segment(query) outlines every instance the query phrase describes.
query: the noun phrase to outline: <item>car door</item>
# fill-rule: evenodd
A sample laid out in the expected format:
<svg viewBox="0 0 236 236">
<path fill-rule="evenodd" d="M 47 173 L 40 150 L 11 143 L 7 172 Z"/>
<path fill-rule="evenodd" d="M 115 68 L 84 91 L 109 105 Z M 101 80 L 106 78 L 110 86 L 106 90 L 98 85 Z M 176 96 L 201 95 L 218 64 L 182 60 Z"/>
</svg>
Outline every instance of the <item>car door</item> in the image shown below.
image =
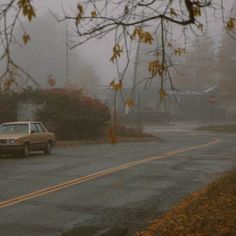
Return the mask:
<svg viewBox="0 0 236 236">
<path fill-rule="evenodd" d="M 41 143 L 41 146 L 42 148 L 46 146 L 48 141 L 48 134 L 45 129 L 42 125 L 41 123 L 36 123 L 36 124 L 38 131 L 39 135 L 39 139 Z"/>
<path fill-rule="evenodd" d="M 31 123 L 30 126 L 30 134 L 31 132 L 30 139 L 30 148 L 33 150 L 39 150 L 41 147 L 40 148 L 41 144 L 40 136 L 36 123 Z"/>
</svg>

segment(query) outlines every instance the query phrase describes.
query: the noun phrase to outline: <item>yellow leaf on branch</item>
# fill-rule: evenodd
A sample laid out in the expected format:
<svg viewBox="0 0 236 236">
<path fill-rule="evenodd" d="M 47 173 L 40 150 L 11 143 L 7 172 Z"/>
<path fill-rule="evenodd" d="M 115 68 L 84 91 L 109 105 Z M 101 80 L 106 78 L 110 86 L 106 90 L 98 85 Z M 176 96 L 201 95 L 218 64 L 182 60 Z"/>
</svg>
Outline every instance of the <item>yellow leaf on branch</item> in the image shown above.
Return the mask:
<svg viewBox="0 0 236 236">
<path fill-rule="evenodd" d="M 178 16 L 178 15 L 172 7 L 170 10 L 170 15 L 174 17 Z"/>
<path fill-rule="evenodd" d="M 92 11 L 91 14 L 92 17 L 96 17 L 97 15 L 96 11 Z"/>
<path fill-rule="evenodd" d="M 78 25 L 79 24 L 82 17 L 84 13 L 84 10 L 82 5 L 80 3 L 79 5 L 78 3 L 77 8 L 79 11 L 75 19 L 75 23 L 77 27 Z"/>
<path fill-rule="evenodd" d="M 204 28 L 203 24 L 199 24 L 197 27 L 202 33 L 203 31 L 203 26 Z"/>
<path fill-rule="evenodd" d="M 134 106 L 134 101 L 130 98 L 128 98 L 125 103 L 125 107 L 126 106 L 130 108 Z"/>
<path fill-rule="evenodd" d="M 195 17 L 200 17 L 201 15 L 201 11 L 200 7 L 196 6 L 194 6 L 193 9 L 193 13 Z"/>
<path fill-rule="evenodd" d="M 83 6 L 80 4 L 78 4 L 77 7 L 79 11 L 79 14 L 83 15 L 84 13 Z"/>
<path fill-rule="evenodd" d="M 153 39 L 152 35 L 148 32 L 146 32 L 144 33 L 143 42 L 146 43 L 152 44 Z"/>
<path fill-rule="evenodd" d="M 75 21 L 76 26 L 78 26 L 82 17 L 82 15 L 80 13 L 76 16 Z"/>
<path fill-rule="evenodd" d="M 236 19 L 234 18 L 229 18 L 228 22 L 227 20 L 226 28 L 229 30 L 233 30 L 235 26 L 235 22 L 234 22 Z"/>
<path fill-rule="evenodd" d="M 131 37 L 133 38 L 131 39 L 133 39 L 137 37 L 140 41 L 141 42 L 148 44 L 152 44 L 153 38 L 150 32 L 146 31 L 142 31 L 144 30 L 141 28 L 135 28 Z"/>
<path fill-rule="evenodd" d="M 110 84 L 110 85 L 115 91 L 119 91 L 123 88 L 123 84 L 121 80 L 120 79 L 118 83 L 115 83 L 114 79 Z"/>
<path fill-rule="evenodd" d="M 166 93 L 164 89 L 160 89 L 159 93 L 160 97 L 161 102 L 165 97 L 166 95 Z"/>
<path fill-rule="evenodd" d="M 111 58 L 110 57 L 110 62 L 111 60 L 114 64 L 114 61 L 118 59 L 118 57 L 120 57 L 123 52 L 123 46 L 122 48 L 119 44 L 115 44 L 115 46 L 113 48 L 113 54 Z"/>
<path fill-rule="evenodd" d="M 154 76 L 158 74 L 161 75 L 163 74 L 165 70 L 165 66 L 157 60 L 155 61 L 153 61 L 149 62 L 149 67 L 148 69 L 150 73 L 151 71 L 152 76 Z"/>
<path fill-rule="evenodd" d="M 20 9 L 22 9 L 22 12 L 24 16 L 28 18 L 29 21 L 31 21 L 33 17 L 36 17 L 35 9 L 34 8 L 31 4 L 31 1 L 29 0 L 18 0 L 18 2 L 17 2 Z"/>
<path fill-rule="evenodd" d="M 184 48 L 176 48 L 175 50 L 175 54 L 176 56 L 180 56 L 185 53 L 186 53 L 186 49 Z"/>
<path fill-rule="evenodd" d="M 30 40 L 30 35 L 26 33 L 24 33 L 23 37 L 22 35 L 23 43 L 26 45 Z"/>
</svg>

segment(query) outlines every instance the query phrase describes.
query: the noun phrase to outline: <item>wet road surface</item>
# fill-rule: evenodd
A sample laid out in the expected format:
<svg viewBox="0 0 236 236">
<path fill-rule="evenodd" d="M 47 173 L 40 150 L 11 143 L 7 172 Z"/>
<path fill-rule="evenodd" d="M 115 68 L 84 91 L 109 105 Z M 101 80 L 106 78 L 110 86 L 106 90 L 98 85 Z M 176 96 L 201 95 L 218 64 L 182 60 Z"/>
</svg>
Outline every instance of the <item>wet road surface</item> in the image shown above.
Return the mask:
<svg viewBox="0 0 236 236">
<path fill-rule="evenodd" d="M 28 158 L 19 158 L 7 157 L 0 159 L 0 235 L 13 236 L 27 236 L 60 235 L 71 232 L 69 235 L 89 236 L 96 235 L 130 235 L 146 226 L 150 220 L 160 215 L 184 197 L 204 186 L 225 171 L 229 170 L 236 165 L 236 134 L 215 134 L 194 130 L 195 125 L 184 125 L 180 124 L 160 127 L 154 126 L 145 127 L 146 131 L 160 136 L 161 140 L 146 142 L 120 143 L 114 146 L 107 144 L 83 145 L 76 147 L 55 149 L 52 155 L 33 154 Z"/>
</svg>

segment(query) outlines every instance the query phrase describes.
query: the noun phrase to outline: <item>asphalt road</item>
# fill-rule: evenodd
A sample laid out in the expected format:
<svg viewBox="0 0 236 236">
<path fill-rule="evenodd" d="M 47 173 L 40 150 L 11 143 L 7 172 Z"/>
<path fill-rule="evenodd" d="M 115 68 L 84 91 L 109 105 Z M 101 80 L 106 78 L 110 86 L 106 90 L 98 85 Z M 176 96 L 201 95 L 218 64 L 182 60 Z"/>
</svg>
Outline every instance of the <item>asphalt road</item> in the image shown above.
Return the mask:
<svg viewBox="0 0 236 236">
<path fill-rule="evenodd" d="M 159 127 L 151 126 L 145 128 L 147 132 L 158 134 L 161 140 L 146 142 L 119 143 L 114 146 L 107 144 L 83 145 L 76 147 L 55 149 L 52 155 L 33 154 L 28 158 L 21 158 L 7 157 L 0 159 L 0 235 L 9 236 L 46 236 L 69 235 L 85 236 L 102 235 L 133 235 L 136 231 L 145 227 L 149 221 L 160 215 L 184 197 L 204 186 L 225 171 L 229 170 L 236 165 L 236 134 L 213 134 L 205 132 L 194 131 L 194 125 L 179 125 L 163 126 Z"/>
</svg>

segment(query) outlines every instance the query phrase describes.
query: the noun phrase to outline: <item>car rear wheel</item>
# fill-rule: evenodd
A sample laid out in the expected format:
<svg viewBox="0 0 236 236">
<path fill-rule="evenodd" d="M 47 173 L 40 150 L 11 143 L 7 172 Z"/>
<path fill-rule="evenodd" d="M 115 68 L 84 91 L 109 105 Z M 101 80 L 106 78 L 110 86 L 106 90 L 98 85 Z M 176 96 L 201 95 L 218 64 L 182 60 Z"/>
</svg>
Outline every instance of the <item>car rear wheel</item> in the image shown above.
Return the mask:
<svg viewBox="0 0 236 236">
<path fill-rule="evenodd" d="M 23 149 L 23 153 L 22 151 L 23 157 L 28 157 L 30 152 L 29 144 L 25 143 L 27 144 L 24 144 Z"/>
<path fill-rule="evenodd" d="M 50 154 L 52 150 L 52 143 L 49 141 L 48 141 L 46 146 L 44 150 L 45 155 L 46 154 Z"/>
</svg>

